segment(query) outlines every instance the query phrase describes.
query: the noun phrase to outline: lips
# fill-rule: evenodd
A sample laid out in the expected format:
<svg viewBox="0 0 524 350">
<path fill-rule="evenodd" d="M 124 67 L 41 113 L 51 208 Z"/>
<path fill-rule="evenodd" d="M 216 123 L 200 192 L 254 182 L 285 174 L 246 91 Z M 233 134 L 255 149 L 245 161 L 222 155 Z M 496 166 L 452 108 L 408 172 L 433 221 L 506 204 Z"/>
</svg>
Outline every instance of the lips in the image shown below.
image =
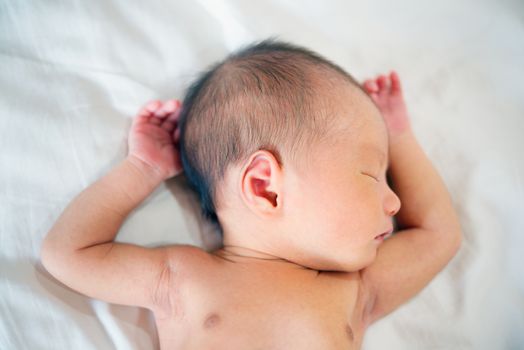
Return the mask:
<svg viewBox="0 0 524 350">
<path fill-rule="evenodd" d="M 387 231 L 375 237 L 375 239 L 383 239 L 387 236 L 393 232 L 393 228 L 392 228 Z"/>
</svg>

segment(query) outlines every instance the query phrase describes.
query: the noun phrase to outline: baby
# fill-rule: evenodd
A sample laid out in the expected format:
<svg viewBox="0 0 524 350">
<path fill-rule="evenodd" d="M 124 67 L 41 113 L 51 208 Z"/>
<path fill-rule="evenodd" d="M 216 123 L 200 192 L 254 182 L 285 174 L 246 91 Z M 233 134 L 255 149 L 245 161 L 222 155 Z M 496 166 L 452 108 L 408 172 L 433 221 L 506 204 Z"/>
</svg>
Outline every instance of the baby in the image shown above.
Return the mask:
<svg viewBox="0 0 524 350">
<path fill-rule="evenodd" d="M 129 148 L 127 158 L 77 196 L 61 215 L 44 240 L 41 253 L 44 266 L 55 278 L 85 295 L 112 303 L 141 306 L 153 311 L 162 349 L 360 349 L 366 328 L 417 294 L 442 270 L 460 248 L 461 228 L 445 185 L 414 137 L 403 98 L 400 80 L 395 71 L 360 84 L 340 67 L 307 49 L 274 40 L 264 40 L 242 49 L 206 71 L 189 89 L 182 104 L 176 100 L 149 102 L 133 120 L 128 140 Z M 200 198 L 204 215 L 217 223 L 223 238 L 223 248 L 210 252 L 188 244 L 148 248 L 113 241 L 127 215 L 164 181 L 183 172 Z M 395 215 L 397 232 L 392 234 Z"/>
</svg>

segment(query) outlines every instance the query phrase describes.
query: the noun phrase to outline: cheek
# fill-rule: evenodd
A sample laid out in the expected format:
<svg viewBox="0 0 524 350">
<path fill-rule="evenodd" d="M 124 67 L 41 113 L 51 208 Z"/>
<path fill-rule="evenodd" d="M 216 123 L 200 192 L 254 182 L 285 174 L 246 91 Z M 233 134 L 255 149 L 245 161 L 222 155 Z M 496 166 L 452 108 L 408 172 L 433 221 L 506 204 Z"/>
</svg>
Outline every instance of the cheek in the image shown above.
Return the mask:
<svg viewBox="0 0 524 350">
<path fill-rule="evenodd" d="M 359 236 L 366 232 L 370 235 L 370 224 L 378 218 L 370 216 L 376 211 L 375 204 L 377 193 L 371 185 L 364 182 L 362 178 L 349 176 L 343 179 L 323 179 L 323 181 L 312 185 L 294 183 L 288 192 L 285 212 L 289 214 L 290 224 L 296 229 L 309 232 L 320 239 L 341 242 L 347 241 L 350 235 L 358 246 Z"/>
<path fill-rule="evenodd" d="M 318 201 L 316 205 L 323 207 L 317 210 L 322 210 L 322 214 L 319 218 L 318 226 L 320 230 L 324 230 L 331 239 L 346 246 L 353 242 L 358 245 L 359 238 L 361 232 L 365 232 L 369 230 L 370 214 L 369 208 L 370 204 L 369 194 L 367 194 L 354 188 L 340 188 L 334 190 L 325 201 Z"/>
</svg>

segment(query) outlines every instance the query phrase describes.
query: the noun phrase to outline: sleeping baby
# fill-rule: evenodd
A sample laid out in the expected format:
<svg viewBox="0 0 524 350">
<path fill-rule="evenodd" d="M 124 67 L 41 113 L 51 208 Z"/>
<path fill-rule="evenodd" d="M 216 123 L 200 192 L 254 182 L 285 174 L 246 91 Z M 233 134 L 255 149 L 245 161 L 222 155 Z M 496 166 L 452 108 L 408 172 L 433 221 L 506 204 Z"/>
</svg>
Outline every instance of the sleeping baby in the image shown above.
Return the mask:
<svg viewBox="0 0 524 350">
<path fill-rule="evenodd" d="M 154 313 L 161 349 L 360 349 L 366 329 L 416 295 L 446 266 L 460 247 L 461 228 L 448 191 L 412 132 L 399 78 L 395 71 L 360 84 L 340 67 L 311 50 L 276 40 L 264 40 L 243 48 L 208 69 L 189 87 L 184 100 L 151 101 L 134 117 L 128 137 L 128 157 L 78 195 L 63 212 L 44 239 L 41 252 L 43 265 L 57 279 L 82 294 L 112 303 L 145 307 Z M 224 243 L 220 249 L 208 252 L 196 246 L 174 245 L 149 248 L 113 241 L 126 217 L 165 180 L 182 173 L 199 197 L 204 217 L 217 224 Z"/>
</svg>

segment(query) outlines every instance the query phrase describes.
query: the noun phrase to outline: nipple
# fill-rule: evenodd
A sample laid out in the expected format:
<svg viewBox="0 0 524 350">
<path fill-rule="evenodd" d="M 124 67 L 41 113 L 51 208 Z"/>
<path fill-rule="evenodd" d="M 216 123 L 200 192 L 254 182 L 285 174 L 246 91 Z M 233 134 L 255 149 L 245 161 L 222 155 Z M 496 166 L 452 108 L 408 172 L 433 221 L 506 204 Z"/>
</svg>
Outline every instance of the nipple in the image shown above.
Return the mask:
<svg viewBox="0 0 524 350">
<path fill-rule="evenodd" d="M 207 329 L 212 328 L 219 324 L 220 322 L 220 317 L 219 315 L 215 313 L 211 313 L 205 320 L 203 325 L 204 329 Z"/>
</svg>

